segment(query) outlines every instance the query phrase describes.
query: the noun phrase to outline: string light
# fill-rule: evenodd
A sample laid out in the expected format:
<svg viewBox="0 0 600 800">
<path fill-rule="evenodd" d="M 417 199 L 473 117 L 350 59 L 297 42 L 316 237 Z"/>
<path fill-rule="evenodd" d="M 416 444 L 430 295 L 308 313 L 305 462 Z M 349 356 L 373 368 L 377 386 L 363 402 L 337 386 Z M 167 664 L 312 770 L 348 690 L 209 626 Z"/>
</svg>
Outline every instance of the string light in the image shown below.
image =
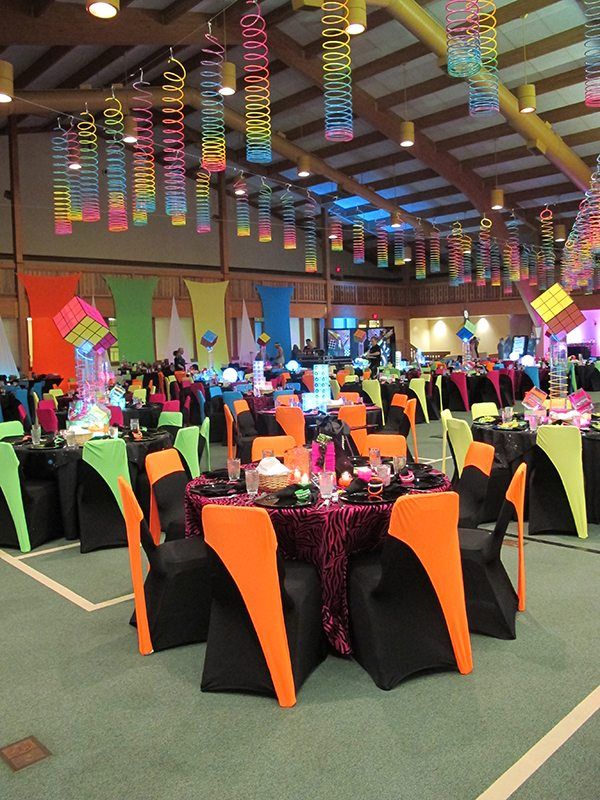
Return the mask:
<svg viewBox="0 0 600 800">
<path fill-rule="evenodd" d="M 447 67 L 449 76 L 460 78 L 469 78 L 477 74 L 481 69 L 481 56 L 479 36 L 478 4 L 477 0 L 448 0 L 445 7 L 446 11 Z"/>
<path fill-rule="evenodd" d="M 297 247 L 296 212 L 293 197 L 289 190 L 289 185 L 281 197 L 283 224 L 283 244 L 284 250 L 295 250 Z"/>
<path fill-rule="evenodd" d="M 246 5 L 254 10 L 244 14 L 240 22 L 242 30 L 244 61 L 245 114 L 246 124 L 246 160 L 252 163 L 270 163 L 272 159 L 271 140 L 271 128 L 269 55 L 266 30 L 266 23 L 262 15 L 259 3 L 254 0 L 246 0 Z"/>
<path fill-rule="evenodd" d="M 95 222 L 100 220 L 99 179 L 97 130 L 94 115 L 88 111 L 87 107 L 81 114 L 77 125 L 79 136 L 80 158 L 81 163 L 80 178 L 82 209 L 82 222 Z"/>
<path fill-rule="evenodd" d="M 310 193 L 307 196 L 304 227 L 305 253 L 305 272 L 309 273 L 313 273 L 317 272 L 317 241 L 316 218 L 318 211 L 318 206 L 316 201 Z"/>
<path fill-rule="evenodd" d="M 52 138 L 52 155 L 54 230 L 56 235 L 68 235 L 72 233 L 70 183 L 68 169 L 68 140 L 59 122 L 55 130 L 55 134 Z"/>
<path fill-rule="evenodd" d="M 268 243 L 272 241 L 272 226 L 271 215 L 272 189 L 262 178 L 258 201 L 258 234 L 259 242 L 264 243 Z"/>
<path fill-rule="evenodd" d="M 104 120 L 107 134 L 106 157 L 106 165 L 108 200 L 108 228 L 110 232 L 123 232 L 128 230 L 128 219 L 126 202 L 127 186 L 124 136 L 124 117 L 121 102 L 115 97 L 114 94 L 104 100 L 108 104 L 104 110 Z"/>
<path fill-rule="evenodd" d="M 163 101 L 166 105 L 162 108 L 163 118 L 164 171 L 164 180 L 166 212 L 174 226 L 182 226 L 186 224 L 187 204 L 186 187 L 184 130 L 184 103 L 186 70 L 182 63 L 171 54 L 168 64 L 172 67 L 164 72 Z"/>
<path fill-rule="evenodd" d="M 147 88 L 150 84 L 142 78 L 144 73 L 140 71 L 139 78 L 132 83 L 135 93 L 133 111 L 136 128 L 136 140 L 133 150 L 133 225 L 138 226 L 147 224 L 148 215 L 156 211 L 156 185 L 154 128 L 152 108 L 152 96 Z"/>
<path fill-rule="evenodd" d="M 234 184 L 234 191 L 236 207 L 236 224 L 238 237 L 246 237 L 250 236 L 250 225 L 249 204 L 247 194 L 247 186 L 243 175 L 239 175 Z"/>
<path fill-rule="evenodd" d="M 388 243 L 388 236 L 387 231 L 384 226 L 383 222 L 378 222 L 376 228 L 376 241 L 377 263 L 377 268 L 388 268 L 389 264 Z"/>
<path fill-rule="evenodd" d="M 486 115 L 500 112 L 499 105 L 496 26 L 496 6 L 493 0 L 477 0 L 478 10 L 479 34 L 481 53 L 481 71 L 469 78 L 469 112 L 471 116 Z"/>
<path fill-rule="evenodd" d="M 324 0 L 321 4 L 322 12 L 323 62 L 323 74 L 325 117 L 325 138 L 329 141 L 349 142 L 353 139 L 352 85 L 350 41 L 348 30 L 348 0 Z"/>
<path fill-rule="evenodd" d="M 211 25 L 209 22 L 209 31 L 205 35 L 205 45 L 202 50 L 200 93 L 202 98 L 201 107 L 201 118 L 202 122 L 201 137 L 201 165 L 209 172 L 223 172 L 226 167 L 226 149 L 224 111 L 223 97 L 220 91 L 222 80 L 221 71 L 224 60 L 225 48 L 211 32 Z"/>
<path fill-rule="evenodd" d="M 196 231 L 200 234 L 211 232 L 210 186 L 210 172 L 202 167 L 200 167 L 196 175 Z"/>
</svg>

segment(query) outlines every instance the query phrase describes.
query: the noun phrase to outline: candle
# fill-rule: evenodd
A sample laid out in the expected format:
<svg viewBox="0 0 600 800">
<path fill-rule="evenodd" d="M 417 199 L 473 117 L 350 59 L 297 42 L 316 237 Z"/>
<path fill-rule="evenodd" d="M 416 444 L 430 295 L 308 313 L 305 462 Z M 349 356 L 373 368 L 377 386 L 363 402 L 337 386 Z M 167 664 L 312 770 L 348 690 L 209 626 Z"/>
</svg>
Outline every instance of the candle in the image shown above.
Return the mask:
<svg viewBox="0 0 600 800">
<path fill-rule="evenodd" d="M 297 466 L 294 471 L 294 482 L 297 483 L 301 482 L 304 483 L 304 481 L 301 481 L 301 477 L 302 477 L 300 469 Z"/>
<path fill-rule="evenodd" d="M 372 470 L 368 467 L 359 467 L 357 471 L 357 476 L 362 480 L 367 482 L 371 479 L 372 475 Z"/>
<path fill-rule="evenodd" d="M 308 485 L 310 481 L 309 482 L 309 477 L 307 473 L 303 473 L 301 477 L 300 482 L 303 485 Z"/>
<path fill-rule="evenodd" d="M 339 480 L 339 485 L 345 488 L 349 486 L 352 481 L 352 477 L 349 472 L 345 471 L 347 472 L 343 472 Z"/>
</svg>

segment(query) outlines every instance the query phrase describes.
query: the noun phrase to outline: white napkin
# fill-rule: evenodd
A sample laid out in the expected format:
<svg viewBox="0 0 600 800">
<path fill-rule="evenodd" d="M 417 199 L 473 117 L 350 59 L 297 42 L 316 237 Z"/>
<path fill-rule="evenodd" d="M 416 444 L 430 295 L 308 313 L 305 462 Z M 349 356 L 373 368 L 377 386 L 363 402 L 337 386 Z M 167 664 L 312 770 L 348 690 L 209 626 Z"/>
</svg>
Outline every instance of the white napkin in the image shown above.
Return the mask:
<svg viewBox="0 0 600 800">
<path fill-rule="evenodd" d="M 276 476 L 289 474 L 290 470 L 275 457 L 266 457 L 260 461 L 257 467 L 259 474 L 267 476 Z"/>
</svg>

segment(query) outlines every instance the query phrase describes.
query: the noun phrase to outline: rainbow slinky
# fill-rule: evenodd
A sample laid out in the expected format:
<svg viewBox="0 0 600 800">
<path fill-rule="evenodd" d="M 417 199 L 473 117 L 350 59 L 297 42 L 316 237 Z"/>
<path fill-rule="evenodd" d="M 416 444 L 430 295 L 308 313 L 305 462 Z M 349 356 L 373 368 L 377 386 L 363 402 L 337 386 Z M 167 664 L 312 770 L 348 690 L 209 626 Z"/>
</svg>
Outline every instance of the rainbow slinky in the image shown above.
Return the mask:
<svg viewBox="0 0 600 800">
<path fill-rule="evenodd" d="M 517 282 L 521 281 L 521 276 L 520 241 L 518 223 L 514 216 L 507 222 L 507 226 L 509 233 L 509 237 L 508 241 L 510 252 L 510 269 L 509 271 L 510 281 Z"/>
<path fill-rule="evenodd" d="M 495 287 L 501 287 L 501 255 L 499 246 L 496 240 L 492 240 L 490 247 L 491 278 L 491 285 Z"/>
<path fill-rule="evenodd" d="M 446 7 L 447 67 L 449 76 L 459 78 L 469 78 L 477 74 L 481 69 L 481 53 L 479 33 L 479 17 L 477 0 L 448 0 Z"/>
<path fill-rule="evenodd" d="M 202 49 L 200 93 L 202 99 L 201 114 L 202 125 L 201 136 L 201 163 L 203 168 L 212 173 L 224 171 L 226 167 L 226 145 L 223 96 L 218 92 L 221 85 L 222 65 L 225 55 L 225 48 L 212 33 L 208 31 L 205 35 L 206 44 Z"/>
<path fill-rule="evenodd" d="M 544 286 L 548 286 L 554 283 L 555 255 L 554 250 L 554 236 L 553 213 L 547 206 L 541 212 L 539 216 L 540 224 L 541 249 L 543 256 Z M 542 276 L 538 275 L 538 282 Z"/>
<path fill-rule="evenodd" d="M 308 195 L 306 205 L 304 227 L 305 251 L 305 272 L 310 273 L 317 272 L 317 240 L 316 219 L 318 211 L 318 205 L 315 199 L 310 195 Z"/>
<path fill-rule="evenodd" d="M 532 250 L 529 255 L 529 286 L 538 286 L 538 253 Z"/>
<path fill-rule="evenodd" d="M 388 234 L 383 222 L 378 222 L 376 229 L 376 242 L 377 264 L 377 268 L 388 268 L 389 264 L 388 241 Z"/>
<path fill-rule="evenodd" d="M 332 238 L 330 238 L 330 246 L 332 252 L 343 252 L 343 229 L 342 222 L 338 217 L 333 217 L 330 222 L 330 228 L 329 233 Z"/>
<path fill-rule="evenodd" d="M 493 0 L 478 0 L 477 4 L 478 8 L 479 36 L 481 56 L 481 71 L 469 79 L 469 113 L 473 116 L 499 113 L 499 90 L 496 30 L 496 6 Z"/>
<path fill-rule="evenodd" d="M 585 41 L 584 45 L 585 61 L 585 106 L 596 108 L 600 107 L 600 0 L 584 0 L 586 21 L 585 26 Z"/>
<path fill-rule="evenodd" d="M 68 144 L 66 133 L 59 125 L 55 130 L 52 139 L 53 210 L 54 218 L 54 230 L 56 235 L 68 235 L 72 233 L 70 185 L 68 171 Z"/>
<path fill-rule="evenodd" d="M 346 30 L 348 22 L 348 0 L 322 0 L 323 74 L 325 114 L 325 138 L 330 141 L 352 141 L 353 135 L 352 83 L 350 37 Z"/>
<path fill-rule="evenodd" d="M 283 244 L 284 250 L 295 250 L 297 246 L 296 215 L 294 200 L 292 195 L 287 188 L 282 195 L 281 200 L 283 223 Z"/>
<path fill-rule="evenodd" d="M 449 286 L 454 287 L 460 285 L 460 276 L 462 271 L 463 253 L 462 239 L 463 241 L 462 226 L 460 222 L 456 221 L 452 223 L 452 228 L 447 237 L 448 267 L 449 269 Z"/>
<path fill-rule="evenodd" d="M 419 224 L 415 229 L 414 246 L 415 272 L 415 278 L 418 280 L 424 280 L 426 277 L 426 250 L 424 237 L 422 228 Z"/>
<path fill-rule="evenodd" d="M 429 265 L 431 274 L 435 274 L 439 273 L 441 268 L 440 263 L 440 233 L 437 228 L 433 228 L 430 234 L 429 245 Z"/>
<path fill-rule="evenodd" d="M 265 20 L 262 15 L 259 3 L 254 0 L 246 0 L 247 6 L 253 7 L 254 10 L 243 15 L 240 22 L 242 30 L 244 57 L 245 116 L 246 124 L 246 160 L 252 163 L 270 163 L 272 159 L 271 138 L 271 127 L 269 54 Z"/>
<path fill-rule="evenodd" d="M 152 95 L 147 89 L 149 83 L 143 79 L 141 73 L 139 79 L 133 82 L 133 87 L 135 91 L 132 110 L 135 119 L 137 140 L 134 145 L 133 158 L 133 223 L 137 226 L 147 224 L 148 215 L 156 211 L 156 183 L 155 150 Z"/>
<path fill-rule="evenodd" d="M 80 116 L 78 123 L 81 171 L 80 176 L 82 210 L 82 222 L 95 222 L 100 220 L 99 179 L 97 130 L 94 115 L 86 109 Z"/>
<path fill-rule="evenodd" d="M 164 172 L 164 183 L 166 212 L 174 226 L 182 226 L 186 224 L 187 205 L 185 163 L 184 120 L 184 95 L 186 71 L 182 63 L 172 56 L 168 59 L 172 69 L 165 70 L 163 89 L 165 93 L 162 99 L 165 104 L 162 110 L 163 118 Z"/>
<path fill-rule="evenodd" d="M 124 125 L 124 117 L 121 103 L 116 97 L 112 96 L 104 99 L 107 104 L 104 110 L 104 122 L 107 134 L 106 157 L 106 167 L 108 198 L 108 228 L 110 232 L 122 232 L 128 230 L 127 195 L 127 186 L 125 145 L 123 141 Z"/>
<path fill-rule="evenodd" d="M 271 215 L 272 189 L 263 179 L 259 192 L 258 203 L 258 234 L 259 242 L 264 243 L 268 243 L 272 241 L 272 220 Z"/>
<path fill-rule="evenodd" d="M 405 266 L 405 234 L 404 223 L 402 222 L 399 228 L 393 228 L 394 266 Z"/>
<path fill-rule="evenodd" d="M 509 243 L 504 243 L 502 250 L 502 280 L 503 294 L 507 296 L 512 295 L 512 283 L 510 278 L 511 264 L 511 248 Z"/>
<path fill-rule="evenodd" d="M 491 280 L 491 235 L 492 221 L 488 218 L 484 216 L 480 221 L 479 238 L 479 255 L 481 264 L 476 276 L 476 286 L 486 286 L 486 281 Z"/>
<path fill-rule="evenodd" d="M 210 184 L 210 173 L 201 166 L 196 175 L 196 231 L 200 234 L 211 232 Z"/>
<path fill-rule="evenodd" d="M 525 280 L 529 281 L 529 274 L 530 254 L 529 249 L 524 245 L 521 250 L 520 257 L 520 279 L 525 281 Z"/>
<path fill-rule="evenodd" d="M 234 188 L 236 211 L 236 229 L 238 237 L 246 237 L 250 236 L 250 224 L 249 203 L 247 193 L 247 184 L 242 174 L 234 181 Z M 243 191 L 243 194 L 237 194 L 236 190 Z"/>
<path fill-rule="evenodd" d="M 463 259 L 462 257 L 461 278 L 462 283 L 467 284 L 472 283 L 472 254 L 473 250 L 471 237 L 463 232 L 462 247 Z"/>
<path fill-rule="evenodd" d="M 365 258 L 364 220 L 358 218 L 353 221 L 353 264 L 364 264 Z"/>
<path fill-rule="evenodd" d="M 82 209 L 81 184 L 79 170 L 68 169 L 68 176 L 70 191 L 70 218 L 72 222 L 78 222 L 82 221 Z M 74 124 L 73 118 L 71 118 L 69 127 L 65 132 L 68 150 L 68 164 L 75 163 L 80 164 L 80 150 L 77 129 Z"/>
</svg>

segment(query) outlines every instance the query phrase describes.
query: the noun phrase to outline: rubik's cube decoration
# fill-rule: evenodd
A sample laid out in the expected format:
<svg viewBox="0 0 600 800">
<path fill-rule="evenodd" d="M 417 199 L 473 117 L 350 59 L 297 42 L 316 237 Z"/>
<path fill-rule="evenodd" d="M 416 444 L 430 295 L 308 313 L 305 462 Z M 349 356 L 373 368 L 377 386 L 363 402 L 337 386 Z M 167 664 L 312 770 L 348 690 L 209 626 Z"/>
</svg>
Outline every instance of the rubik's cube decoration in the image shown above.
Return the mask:
<svg viewBox="0 0 600 800">
<path fill-rule="evenodd" d="M 356 329 L 353 335 L 354 340 L 359 343 L 363 342 L 366 338 L 367 334 L 365 330 L 363 329 Z"/>
<path fill-rule="evenodd" d="M 550 332 L 555 335 L 562 333 L 569 333 L 585 321 L 585 317 L 575 304 L 571 298 L 559 284 L 555 284 L 538 296 L 531 304 L 534 309 L 546 324 Z"/>
<path fill-rule="evenodd" d="M 262 347 L 264 347 L 267 345 L 271 338 L 266 332 L 264 332 L 260 334 L 260 335 L 257 339 L 258 344 Z"/>
<path fill-rule="evenodd" d="M 217 334 L 209 330 L 208 330 L 201 336 L 201 345 L 208 349 L 213 349 L 217 342 L 218 338 Z"/>
<path fill-rule="evenodd" d="M 89 304 L 79 297 L 75 296 L 53 317 L 54 321 L 59 331 L 65 340 L 81 351 L 87 353 L 93 350 L 99 352 L 107 349 L 115 343 L 116 339 L 110 331 L 107 323 L 97 309 Z"/>
<path fill-rule="evenodd" d="M 459 330 L 456 335 L 464 342 L 469 342 L 475 335 L 476 327 L 469 319 L 465 319 L 463 325 Z"/>
</svg>

